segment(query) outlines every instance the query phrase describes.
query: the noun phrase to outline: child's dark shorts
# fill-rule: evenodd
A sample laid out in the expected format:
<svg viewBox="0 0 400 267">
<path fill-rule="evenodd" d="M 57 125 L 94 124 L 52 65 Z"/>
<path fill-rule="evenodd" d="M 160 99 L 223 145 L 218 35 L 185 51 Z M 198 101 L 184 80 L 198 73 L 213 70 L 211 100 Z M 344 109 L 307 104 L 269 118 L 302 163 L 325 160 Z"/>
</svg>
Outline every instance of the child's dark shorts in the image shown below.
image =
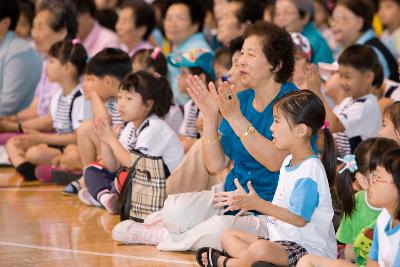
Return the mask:
<svg viewBox="0 0 400 267">
<path fill-rule="evenodd" d="M 300 259 L 304 256 L 308 254 L 307 250 L 304 247 L 297 243 L 292 241 L 278 240 L 279 241 L 270 241 L 280 245 L 285 248 L 286 251 L 288 256 L 289 263 L 289 267 L 295 267 Z M 270 240 L 267 238 L 262 237 L 258 237 L 258 239 Z"/>
</svg>

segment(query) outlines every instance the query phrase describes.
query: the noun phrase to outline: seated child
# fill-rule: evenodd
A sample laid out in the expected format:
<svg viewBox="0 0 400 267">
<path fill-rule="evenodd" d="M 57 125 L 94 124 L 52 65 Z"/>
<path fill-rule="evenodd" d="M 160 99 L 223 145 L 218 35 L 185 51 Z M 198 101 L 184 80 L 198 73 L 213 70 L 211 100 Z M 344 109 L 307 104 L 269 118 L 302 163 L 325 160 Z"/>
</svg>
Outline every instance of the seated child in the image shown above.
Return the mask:
<svg viewBox="0 0 400 267">
<path fill-rule="evenodd" d="M 327 120 L 330 124 L 330 128 L 333 133 L 342 133 L 346 135 L 352 152 L 360 142 L 368 138 L 377 136 L 381 122 L 381 113 L 377 98 L 372 93 L 372 87 L 377 88 L 383 83 L 383 75 L 382 68 L 376 55 L 373 49 L 367 46 L 355 44 L 349 47 L 341 54 L 338 60 L 339 65 L 340 81 L 343 88 L 349 96 L 333 109 L 324 100 L 324 104 L 327 111 Z M 310 88 L 323 99 L 320 89 Z"/>
<path fill-rule="evenodd" d="M 80 123 L 84 102 L 79 81 L 81 75 L 86 64 L 87 55 L 85 50 L 81 44 L 70 41 L 62 41 L 54 44 L 49 51 L 50 58 L 46 70 L 49 81 L 58 83 L 61 87 L 63 91 L 58 91 L 53 97 L 51 101 L 49 119 L 51 119 L 53 127 L 56 133 L 46 133 L 37 131 L 32 129 L 24 131 L 24 135 L 11 138 L 6 145 L 10 160 L 20 174 L 27 180 L 36 180 L 35 169 L 36 165 L 43 164 L 50 164 L 54 158 L 60 155 L 66 145 L 77 143 L 76 131 Z"/>
<path fill-rule="evenodd" d="M 384 137 L 395 140 L 398 143 L 400 143 L 400 102 L 398 101 L 392 104 L 386 108 L 383 114 L 383 120 L 382 127 L 379 132 L 378 134 L 380 137 Z"/>
<path fill-rule="evenodd" d="M 381 211 L 381 207 L 370 204 L 367 197 L 367 191 L 369 187 L 369 181 L 371 177 L 371 173 L 376 169 L 376 164 L 382 155 L 388 151 L 400 147 L 394 140 L 383 138 L 371 138 L 360 143 L 356 148 L 354 158 L 351 154 L 346 156 L 340 161 L 344 161 L 335 182 L 336 186 L 336 192 L 344 215 L 342 219 L 336 235 L 338 241 L 345 244 L 345 260 L 355 261 L 358 266 L 365 266 L 369 250 L 369 246 L 363 246 L 362 242 L 367 240 L 366 237 L 372 238 L 372 234 L 376 219 Z M 354 182 L 357 182 L 361 189 L 358 193 L 354 192 Z"/>
<path fill-rule="evenodd" d="M 102 206 L 109 212 L 113 214 L 118 213 L 118 194 L 113 188 L 116 172 L 120 166 L 128 168 L 133 164 L 130 154 L 133 150 L 137 150 L 147 155 L 154 156 L 161 156 L 171 173 L 183 158 L 183 149 L 177 136 L 169 126 L 161 119 L 169 110 L 173 100 L 172 91 L 167 80 L 162 77 L 154 77 L 154 75 L 144 71 L 139 71 L 127 76 L 121 84 L 118 101 L 118 109 L 122 118 L 127 124 L 119 136 L 112 129 L 103 117 L 96 118 L 94 122 L 94 130 L 101 143 L 101 154 L 103 162 L 103 167 L 97 164 L 87 166 L 83 175 L 87 189 L 80 189 L 79 194 L 80 200 L 87 205 Z"/>
<path fill-rule="evenodd" d="M 106 48 L 91 58 L 86 69 L 83 86 L 84 95 L 90 99 L 92 104 L 94 118 L 101 116 L 107 119 L 107 123 L 110 123 L 113 127 L 119 124 L 123 123 L 117 108 L 117 100 L 120 84 L 124 77 L 131 72 L 131 60 L 127 53 L 119 49 L 113 48 Z M 82 122 L 77 132 L 77 145 L 69 150 L 68 154 L 64 154 L 63 157 L 68 158 L 75 157 L 74 161 L 80 162 L 80 169 L 90 163 L 98 160 L 100 143 L 96 135 L 94 134 L 91 120 Z M 77 181 L 73 181 L 65 187 L 63 193 L 71 195 L 76 195 L 83 184 Z M 67 172 L 65 179 L 66 183 L 60 183 L 65 185 L 72 180 L 76 180 Z M 56 175 L 61 175 L 57 171 Z"/>
<path fill-rule="evenodd" d="M 134 72 L 140 70 L 144 70 L 157 75 L 161 75 L 163 77 L 167 77 L 168 68 L 167 63 L 165 56 L 161 53 L 161 49 L 157 47 L 153 49 L 143 49 L 138 51 L 132 58 L 132 68 Z M 174 103 L 167 114 L 164 119 L 171 128 L 178 134 L 181 125 L 183 120 L 183 115 L 182 111 L 178 105 Z"/>
<path fill-rule="evenodd" d="M 274 145 L 281 150 L 286 150 L 291 153 L 284 161 L 280 170 L 279 181 L 272 203 L 261 199 L 254 190 L 250 182 L 248 183 L 249 193 L 246 192 L 236 178 L 235 183 L 239 192 L 226 201 L 227 207 L 225 211 L 239 210 L 238 217 L 248 211 L 257 211 L 266 216 L 267 226 L 266 236 L 261 237 L 236 230 L 227 230 L 222 237 L 221 244 L 226 254 L 212 248 L 200 248 L 197 252 L 197 261 L 202 266 L 247 266 L 257 261 L 264 261 L 281 266 L 296 266 L 297 261 L 306 254 L 313 254 L 326 256 L 332 258 L 336 257 L 336 243 L 332 221 L 333 213 L 329 184 L 334 179 L 336 155 L 333 149 L 325 149 L 321 159 L 312 150 L 311 139 L 318 131 L 322 131 L 324 136 L 324 148 L 331 148 L 333 144 L 333 140 L 328 128 L 320 129 L 324 125 L 325 115 L 324 105 L 318 96 L 307 90 L 293 92 L 285 95 L 277 101 L 273 108 L 274 121 L 271 127 Z"/>
<path fill-rule="evenodd" d="M 397 148 L 382 155 L 376 165 L 376 170 L 371 173 L 370 182 L 367 194 L 368 201 L 371 205 L 376 206 L 383 207 L 382 211 L 377 218 L 373 233 L 364 231 L 364 238 L 360 240 L 360 245 L 367 247 L 371 246 L 369 253 L 368 258 L 365 265 L 357 265 L 359 266 L 375 267 L 382 266 L 400 266 L 400 227 L 399 223 L 400 217 L 399 211 L 400 173 L 400 149 Z M 356 265 L 342 260 L 333 260 L 319 257 L 312 255 L 307 255 L 300 260 L 298 267 L 356 267 Z"/>
<path fill-rule="evenodd" d="M 212 66 L 213 54 L 200 49 L 195 49 L 183 54 L 170 54 L 168 57 L 168 62 L 174 66 L 180 68 L 180 72 L 178 79 L 179 89 L 181 93 L 187 93 L 187 86 L 186 81 L 189 74 L 193 75 L 197 75 L 207 84 L 214 80 L 214 72 Z M 184 106 L 184 118 L 179 131 L 181 141 L 184 147 L 184 151 L 187 152 L 200 136 L 200 132 L 197 126 L 197 122 L 200 112 L 193 100 L 189 100 Z"/>
</svg>

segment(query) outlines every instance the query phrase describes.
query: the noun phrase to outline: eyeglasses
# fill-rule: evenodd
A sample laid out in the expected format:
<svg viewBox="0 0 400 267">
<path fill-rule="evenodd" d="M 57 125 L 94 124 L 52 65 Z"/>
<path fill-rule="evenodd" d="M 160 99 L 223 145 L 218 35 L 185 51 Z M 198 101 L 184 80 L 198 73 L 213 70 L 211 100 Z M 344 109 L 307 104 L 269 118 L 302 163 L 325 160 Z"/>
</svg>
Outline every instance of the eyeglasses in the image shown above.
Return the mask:
<svg viewBox="0 0 400 267">
<path fill-rule="evenodd" d="M 371 184 L 378 183 L 393 184 L 394 182 L 392 179 L 391 181 L 383 179 L 374 174 L 372 174 L 372 176 L 370 180 L 370 182 Z"/>
</svg>

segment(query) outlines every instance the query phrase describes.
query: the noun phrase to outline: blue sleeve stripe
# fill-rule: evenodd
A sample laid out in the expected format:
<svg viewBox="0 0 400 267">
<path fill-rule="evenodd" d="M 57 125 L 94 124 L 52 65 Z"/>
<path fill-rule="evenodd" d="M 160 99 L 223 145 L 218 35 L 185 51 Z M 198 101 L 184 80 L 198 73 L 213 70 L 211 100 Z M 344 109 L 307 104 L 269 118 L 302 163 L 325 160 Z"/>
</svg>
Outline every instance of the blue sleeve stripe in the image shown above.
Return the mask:
<svg viewBox="0 0 400 267">
<path fill-rule="evenodd" d="M 372 245 L 371 246 L 369 254 L 369 258 L 374 261 L 378 261 L 379 244 L 378 237 L 378 225 L 376 224 L 374 229 Z"/>
<path fill-rule="evenodd" d="M 295 184 L 289 200 L 289 205 L 288 210 L 292 213 L 302 217 L 305 221 L 310 222 L 310 221 L 315 209 L 319 206 L 319 198 L 318 185 L 313 179 L 309 178 L 302 178 L 297 180 Z"/>
</svg>

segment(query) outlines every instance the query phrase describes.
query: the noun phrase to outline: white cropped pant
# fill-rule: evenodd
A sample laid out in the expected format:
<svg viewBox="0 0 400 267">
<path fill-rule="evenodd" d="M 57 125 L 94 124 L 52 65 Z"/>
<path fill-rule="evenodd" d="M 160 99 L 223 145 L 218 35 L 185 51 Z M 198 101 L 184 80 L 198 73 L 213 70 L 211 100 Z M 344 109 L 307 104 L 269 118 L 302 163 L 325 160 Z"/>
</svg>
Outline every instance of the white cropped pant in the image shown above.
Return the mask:
<svg viewBox="0 0 400 267">
<path fill-rule="evenodd" d="M 164 204 L 161 214 L 165 225 L 168 230 L 168 237 L 161 241 L 157 247 L 157 249 L 165 251 L 177 251 L 196 250 L 202 247 L 212 247 L 221 250 L 220 239 L 223 232 L 227 229 L 234 229 L 252 233 L 259 236 L 268 237 L 266 221 L 266 216 L 256 216 L 252 215 L 239 217 L 228 215 L 222 215 L 223 209 L 218 209 L 213 206 L 213 197 L 216 192 L 223 191 L 223 183 L 212 187 L 212 190 L 207 191 L 177 194 L 168 196 Z"/>
</svg>

